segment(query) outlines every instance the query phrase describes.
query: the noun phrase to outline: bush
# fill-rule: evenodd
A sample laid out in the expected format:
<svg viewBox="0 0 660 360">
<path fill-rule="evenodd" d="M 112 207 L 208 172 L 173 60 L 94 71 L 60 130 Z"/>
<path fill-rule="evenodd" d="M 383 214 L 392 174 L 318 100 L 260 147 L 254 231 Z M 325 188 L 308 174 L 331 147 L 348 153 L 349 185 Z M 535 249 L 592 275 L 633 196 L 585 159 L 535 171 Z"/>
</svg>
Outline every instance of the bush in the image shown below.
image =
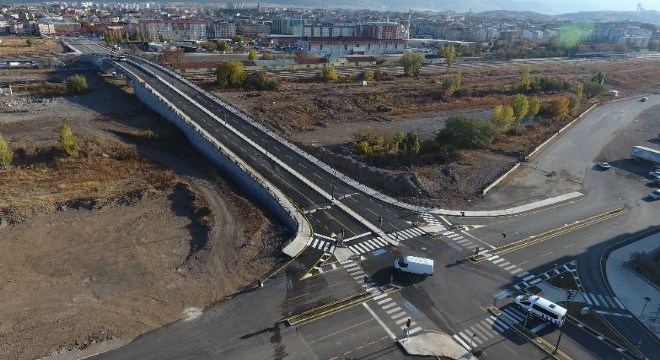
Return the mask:
<svg viewBox="0 0 660 360">
<path fill-rule="evenodd" d="M 479 117 L 470 117 L 462 115 L 454 115 L 449 117 L 446 123 L 445 128 L 440 131 L 435 140 L 442 144 L 449 144 L 458 148 L 471 149 L 480 149 L 489 147 L 498 135 L 498 130 L 493 124 Z"/>
<path fill-rule="evenodd" d="M 73 75 L 65 80 L 66 89 L 70 93 L 76 94 L 80 94 L 85 93 L 88 89 L 88 85 L 85 77 L 81 75 Z"/>
<path fill-rule="evenodd" d="M 77 142 L 75 137 L 69 125 L 65 124 L 60 128 L 60 135 L 59 139 L 61 147 L 67 155 L 72 156 L 77 153 Z"/>
<path fill-rule="evenodd" d="M 532 80 L 529 86 L 529 90 L 533 92 L 542 92 L 540 91 L 549 92 L 568 92 L 571 88 L 571 84 L 566 81 L 561 81 L 553 77 L 545 76 L 541 76 L 543 77 L 536 78 Z M 521 91 L 525 91 L 524 87 Z"/>
<path fill-rule="evenodd" d="M 597 83 L 593 82 L 589 82 L 585 84 L 584 85 L 583 92 L 585 96 L 589 99 L 599 95 L 605 91 L 606 89 L 604 85 Z"/>
<path fill-rule="evenodd" d="M 259 72 L 252 73 L 244 77 L 243 85 L 247 88 L 258 90 L 277 90 L 280 84 L 273 80 L 269 79 L 267 74 L 264 70 Z"/>
<path fill-rule="evenodd" d="M 12 163 L 13 156 L 12 152 L 8 145 L 8 144 L 4 139 L 0 133 L 0 165 L 3 166 L 8 166 Z"/>
<path fill-rule="evenodd" d="M 332 67 L 327 67 L 323 69 L 322 74 L 323 81 L 330 82 L 338 80 L 338 76 L 336 70 Z"/>
</svg>

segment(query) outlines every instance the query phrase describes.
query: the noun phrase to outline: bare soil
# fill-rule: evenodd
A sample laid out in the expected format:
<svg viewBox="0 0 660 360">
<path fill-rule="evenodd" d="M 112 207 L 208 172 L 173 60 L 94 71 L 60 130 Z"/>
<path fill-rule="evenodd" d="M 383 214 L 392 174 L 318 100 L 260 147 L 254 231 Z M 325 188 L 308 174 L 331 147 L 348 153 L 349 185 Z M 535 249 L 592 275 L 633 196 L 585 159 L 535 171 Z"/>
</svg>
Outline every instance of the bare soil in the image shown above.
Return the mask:
<svg viewBox="0 0 660 360">
<path fill-rule="evenodd" d="M 58 40 L 52 39 L 33 38 L 34 43 L 33 46 L 29 46 L 26 41 L 28 37 L 2 37 L 0 40 L 0 56 L 14 56 L 18 55 L 23 56 L 32 56 L 36 55 L 38 56 L 52 54 L 61 54 L 64 49 Z"/>
<path fill-rule="evenodd" d="M 109 78 L 103 79 L 90 71 L 84 73 L 92 89 L 88 95 L 69 97 L 40 97 L 32 93 L 0 98 L 0 131 L 14 153 L 13 166 L 0 170 L 0 300 L 0 359 L 33 359 L 88 346 L 111 339 L 129 341 L 139 335 L 185 316 L 193 315 L 208 306 L 249 286 L 277 263 L 276 253 L 282 241 L 288 236 L 278 224 L 241 194 L 240 189 L 229 183 L 193 151 L 179 132 L 139 102 L 122 82 Z M 79 146 L 78 156 L 66 157 L 58 147 L 58 129 L 64 122 L 71 125 Z M 52 74 L 36 71 L 29 76 L 47 83 Z M 15 71 L 7 71 L 0 82 L 17 83 Z"/>
<path fill-rule="evenodd" d="M 480 191 L 570 120 L 545 119 L 528 126 L 522 135 L 500 137 L 490 151 L 460 151 L 458 158 L 438 156 L 440 149 L 429 148 L 436 154 L 426 155 L 423 161 L 397 166 L 368 162 L 356 155 L 352 145 L 355 134 L 366 126 L 386 136 L 391 136 L 398 131 L 414 131 L 422 140 L 432 141 L 449 115 L 459 113 L 489 117 L 493 105 L 506 104 L 515 92 L 523 64 L 512 63 L 507 65 L 476 65 L 462 68 L 462 87 L 448 102 L 440 99 L 440 85 L 443 79 L 455 77 L 456 69 L 423 69 L 421 78 L 415 79 L 393 75 L 384 80 L 371 82 L 365 87 L 351 79 L 336 83 L 319 83 L 308 78 L 290 79 L 279 79 L 281 86 L 279 91 L 219 91 L 210 84 L 205 84 L 217 95 L 295 141 L 317 156 L 366 183 L 409 202 L 445 207 L 468 206 L 478 203 Z M 552 76 L 563 80 L 588 82 L 595 72 L 606 72 L 606 86 L 620 91 L 620 96 L 632 96 L 650 92 L 657 92 L 660 88 L 660 58 L 535 63 L 530 65 L 531 77 Z M 581 109 L 585 109 L 594 103 L 611 99 L 604 97 L 582 102 Z M 549 103 L 557 94 L 540 94 L 541 105 Z"/>
</svg>

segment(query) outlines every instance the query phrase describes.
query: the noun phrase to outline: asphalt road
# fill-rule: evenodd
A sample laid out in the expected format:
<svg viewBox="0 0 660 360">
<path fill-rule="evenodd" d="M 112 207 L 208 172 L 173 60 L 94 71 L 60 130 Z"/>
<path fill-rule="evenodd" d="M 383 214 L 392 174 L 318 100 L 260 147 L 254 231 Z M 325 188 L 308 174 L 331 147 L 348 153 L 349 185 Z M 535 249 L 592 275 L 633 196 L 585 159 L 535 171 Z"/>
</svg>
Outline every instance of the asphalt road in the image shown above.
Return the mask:
<svg viewBox="0 0 660 360">
<path fill-rule="evenodd" d="M 600 107 L 563 135 L 531 163 L 526 164 L 523 174 L 488 197 L 487 204 L 504 205 L 525 198 L 535 199 L 574 190 L 585 192 L 583 198 L 520 216 L 491 219 L 449 219 L 456 223 L 483 225 L 467 232 L 454 231 L 446 235 L 413 237 L 396 248 L 379 249 L 366 253 L 359 264 L 336 264 L 313 277 L 302 279 L 303 275 L 322 253 L 312 248 L 267 281 L 264 288 L 239 294 L 193 319 L 183 320 L 140 337 L 126 347 L 98 356 L 102 358 L 306 358 L 400 358 L 405 356 L 391 338 L 400 336 L 401 318 L 411 318 L 422 331 L 442 331 L 452 335 L 461 335 L 479 349 L 481 358 L 503 359 L 516 358 L 546 358 L 545 354 L 492 319 L 486 308 L 493 303 L 521 322 L 509 303 L 520 274 L 539 274 L 576 259 L 577 270 L 587 291 L 611 296 L 600 271 L 600 261 L 604 250 L 657 225 L 656 204 L 641 199 L 649 191 L 644 181 L 615 171 L 597 171 L 593 166 L 602 150 L 616 140 L 618 132 L 627 126 L 643 111 L 660 103 L 660 97 L 652 96 L 646 104 L 630 100 Z M 294 152 L 268 138 L 256 128 L 227 113 L 216 104 L 198 94 L 186 84 L 147 64 L 126 66 L 184 110 L 203 126 L 287 194 L 303 210 L 317 210 L 307 214 L 316 229 L 332 232 L 336 229 L 346 229 L 347 235 L 358 235 L 368 230 L 356 220 L 328 202 L 314 187 L 343 196 L 342 202 L 373 224 L 389 232 L 413 228 L 408 221 L 415 215 L 367 197 Z M 390 283 L 392 260 L 404 255 L 419 255 L 436 259 L 436 275 L 426 278 L 395 274 L 394 281 L 402 285 L 403 289 L 386 294 L 385 298 L 370 301 L 298 326 L 285 327 L 279 322 L 283 317 L 363 292 L 363 275 L 370 277 L 371 284 L 382 285 Z M 626 207 L 626 214 L 503 254 L 500 259 L 474 264 L 464 259 L 477 247 L 488 249 L 563 226 L 618 207 Z M 594 337 L 567 325 L 560 348 L 574 358 L 618 358 L 615 350 L 599 346 Z M 221 127 L 217 121 L 173 90 L 172 85 L 220 117 L 254 141 L 268 147 L 268 151 L 313 182 L 314 188 L 302 183 L 270 158 Z M 642 339 L 641 349 L 650 359 L 657 352 L 659 343 L 629 318 L 607 319 L 633 344 Z M 558 331 L 531 320 L 526 325 L 550 344 L 560 336 Z M 145 67 L 167 81 L 162 82 L 144 72 Z M 625 160 L 607 159 L 623 167 Z M 553 171 L 559 175 L 552 177 L 546 176 Z"/>
</svg>

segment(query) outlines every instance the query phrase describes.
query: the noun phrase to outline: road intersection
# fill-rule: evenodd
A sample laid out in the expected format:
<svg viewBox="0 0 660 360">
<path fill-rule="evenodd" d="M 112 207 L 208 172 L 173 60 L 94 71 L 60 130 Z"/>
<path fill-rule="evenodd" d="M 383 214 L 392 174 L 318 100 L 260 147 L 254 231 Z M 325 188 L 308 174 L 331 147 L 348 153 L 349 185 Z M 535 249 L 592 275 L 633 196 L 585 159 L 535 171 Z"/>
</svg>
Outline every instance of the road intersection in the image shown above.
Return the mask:
<svg viewBox="0 0 660 360">
<path fill-rule="evenodd" d="M 409 336 L 435 331 L 449 334 L 459 346 L 481 358 L 615 358 L 651 358 L 658 348 L 658 339 L 637 324 L 615 295 L 610 292 L 601 270 L 602 255 L 607 249 L 630 242 L 657 230 L 655 204 L 639 200 L 647 187 L 632 175 L 595 171 L 593 166 L 602 150 L 643 111 L 660 104 L 660 97 L 651 97 L 644 104 L 631 100 L 603 105 L 586 116 L 531 162 L 508 184 L 494 190 L 483 204 L 519 205 L 522 199 L 536 200 L 581 190 L 585 196 L 513 216 L 487 217 L 459 217 L 411 211 L 366 195 L 297 153 L 205 97 L 184 82 L 150 63 L 133 62 L 123 65 L 196 120 L 199 125 L 224 142 L 279 188 L 304 212 L 316 233 L 306 242 L 307 249 L 287 265 L 264 280 L 264 288 L 250 289 L 188 321 L 184 320 L 145 335 L 125 347 L 98 356 L 102 358 L 311 358 L 330 359 L 353 358 L 401 358 L 407 356 L 397 341 L 410 318 Z M 561 274 L 582 280 L 574 302 L 589 306 L 619 333 L 613 346 L 599 346 L 603 334 L 583 331 L 584 327 L 568 322 L 560 331 L 521 312 L 510 303 L 512 295 L 537 289 L 552 293 L 546 282 Z M 392 273 L 392 261 L 407 254 L 433 258 L 437 265 L 436 275 L 424 278 Z M 264 144 L 258 152 L 248 147 L 244 138 L 218 126 L 217 117 L 255 143 Z M 284 321 L 300 314 L 310 314 L 293 325 Z M 348 249 L 347 257 L 334 255 L 338 248 Z M 549 170 L 559 176 L 548 178 Z"/>
</svg>

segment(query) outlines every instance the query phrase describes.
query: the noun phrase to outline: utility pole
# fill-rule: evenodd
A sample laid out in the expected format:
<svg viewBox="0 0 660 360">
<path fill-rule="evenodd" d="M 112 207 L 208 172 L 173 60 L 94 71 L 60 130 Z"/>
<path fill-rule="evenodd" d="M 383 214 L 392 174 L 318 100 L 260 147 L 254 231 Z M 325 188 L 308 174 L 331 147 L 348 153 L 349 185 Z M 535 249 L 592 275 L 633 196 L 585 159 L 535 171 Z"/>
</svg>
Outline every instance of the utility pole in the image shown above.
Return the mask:
<svg viewBox="0 0 660 360">
<path fill-rule="evenodd" d="M 553 354 L 557 353 L 559 346 L 563 333 L 563 332 L 562 328 L 563 324 L 560 324 L 560 332 Z M 567 316 L 568 314 L 569 304 L 573 294 L 571 290 L 567 290 L 566 293 L 566 300 Z M 556 263 L 555 266 L 556 268 Z"/>
</svg>

